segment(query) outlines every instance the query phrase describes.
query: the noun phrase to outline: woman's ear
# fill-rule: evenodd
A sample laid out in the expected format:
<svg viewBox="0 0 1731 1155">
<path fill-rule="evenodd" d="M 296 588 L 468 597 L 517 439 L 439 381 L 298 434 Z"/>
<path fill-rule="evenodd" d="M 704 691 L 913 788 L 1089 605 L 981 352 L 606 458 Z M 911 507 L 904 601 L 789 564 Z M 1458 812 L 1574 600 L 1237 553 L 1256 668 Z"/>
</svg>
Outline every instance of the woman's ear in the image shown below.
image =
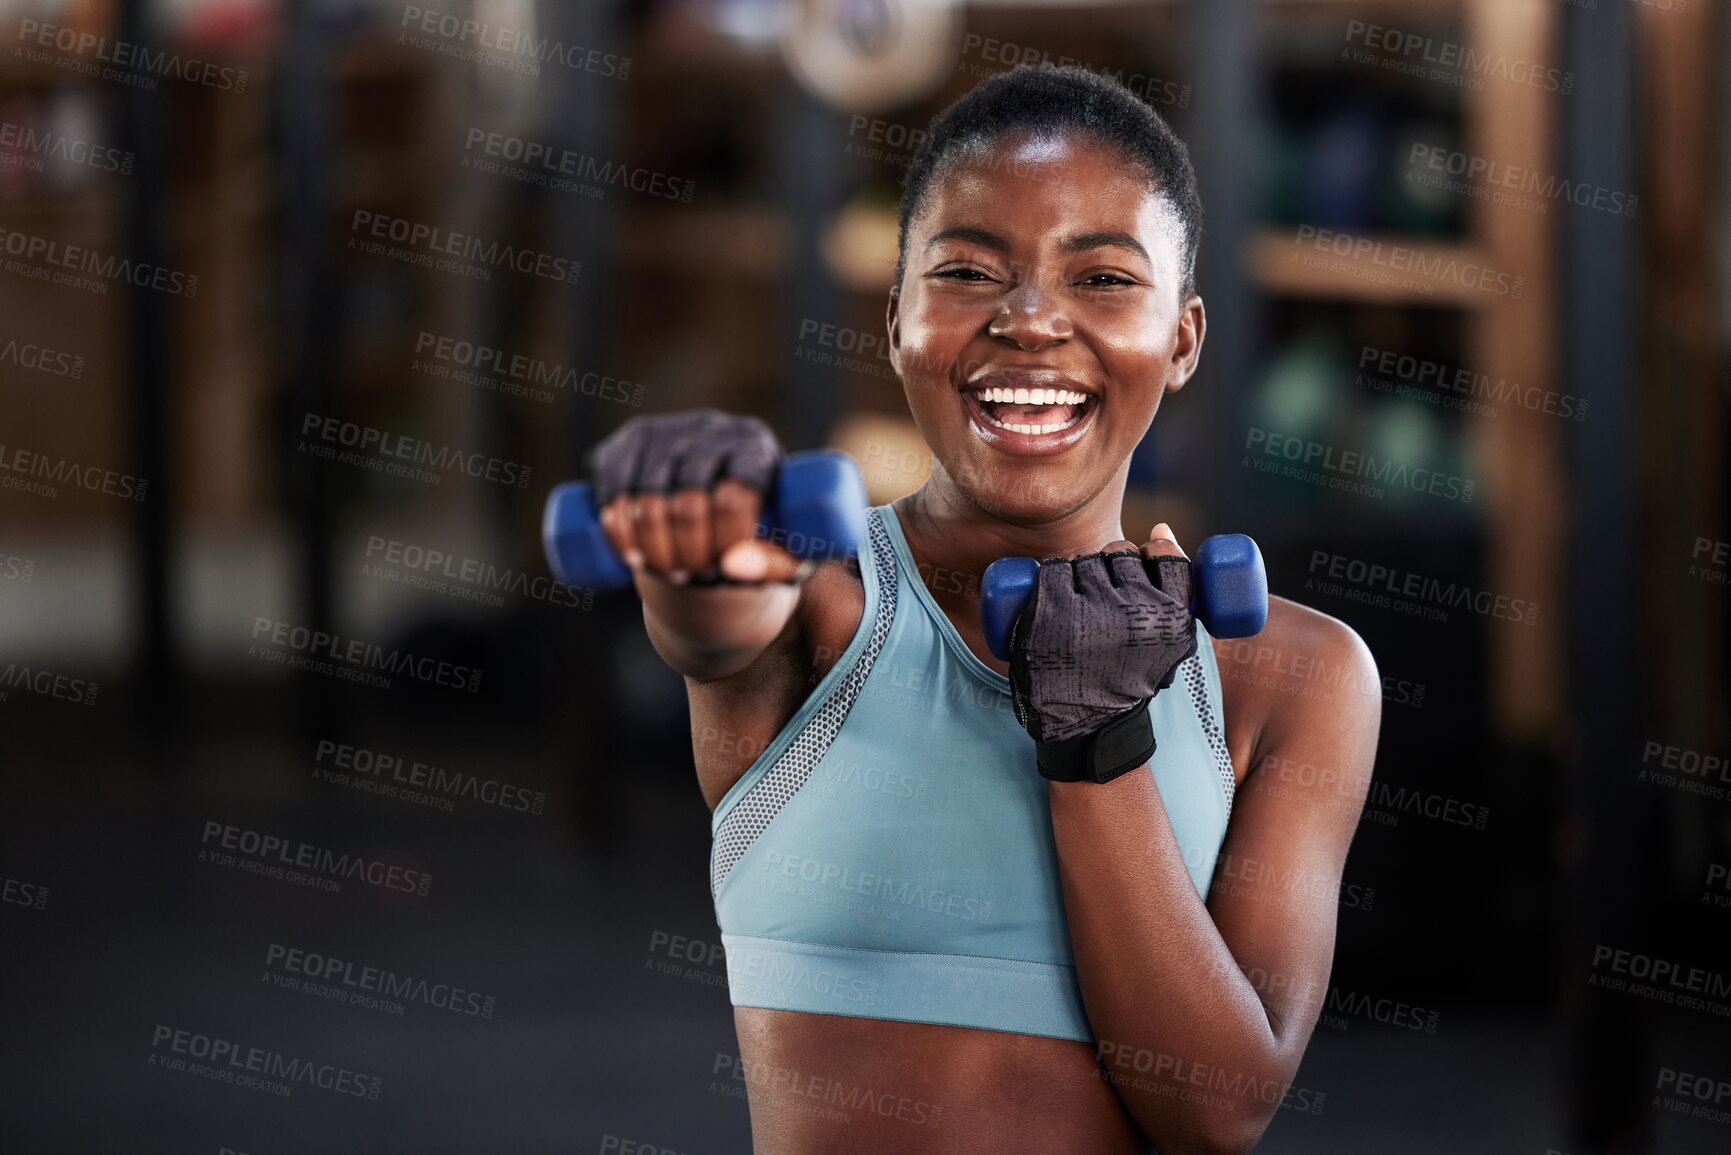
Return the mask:
<svg viewBox="0 0 1731 1155">
<path fill-rule="evenodd" d="M 899 378 L 901 373 L 899 352 L 900 346 L 899 315 L 899 284 L 890 287 L 886 312 L 886 323 L 889 341 L 889 358 L 893 369 Z"/>
<path fill-rule="evenodd" d="M 1205 307 L 1200 296 L 1192 294 L 1184 306 L 1178 321 L 1177 334 L 1168 373 L 1167 392 L 1175 392 L 1182 388 L 1194 373 L 1198 363 L 1206 329 Z"/>
</svg>

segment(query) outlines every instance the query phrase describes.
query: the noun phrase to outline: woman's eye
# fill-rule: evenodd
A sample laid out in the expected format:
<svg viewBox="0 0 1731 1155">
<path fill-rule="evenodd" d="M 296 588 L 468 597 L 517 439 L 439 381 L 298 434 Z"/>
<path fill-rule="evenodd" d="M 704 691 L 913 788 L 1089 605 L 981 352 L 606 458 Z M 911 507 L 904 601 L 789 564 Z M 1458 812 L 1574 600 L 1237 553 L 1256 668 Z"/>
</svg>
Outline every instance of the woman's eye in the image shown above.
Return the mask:
<svg viewBox="0 0 1731 1155">
<path fill-rule="evenodd" d="M 957 267 L 936 272 L 932 275 L 942 278 L 966 281 L 982 281 L 991 279 L 978 269 L 963 267 Z"/>
<path fill-rule="evenodd" d="M 1129 279 L 1110 273 L 1098 273 L 1090 276 L 1082 282 L 1085 286 L 1094 287 L 1114 285 L 1129 285 L 1135 283 Z"/>
</svg>

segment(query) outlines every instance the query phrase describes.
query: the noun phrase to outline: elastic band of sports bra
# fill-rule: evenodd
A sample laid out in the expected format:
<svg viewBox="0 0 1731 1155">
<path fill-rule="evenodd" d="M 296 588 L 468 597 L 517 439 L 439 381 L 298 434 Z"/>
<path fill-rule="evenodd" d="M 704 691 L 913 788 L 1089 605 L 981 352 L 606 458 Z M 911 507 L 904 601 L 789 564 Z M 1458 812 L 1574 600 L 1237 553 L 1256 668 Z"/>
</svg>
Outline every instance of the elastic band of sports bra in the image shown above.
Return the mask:
<svg viewBox="0 0 1731 1155">
<path fill-rule="evenodd" d="M 724 934 L 720 937 L 726 953 L 731 1001 L 734 1005 L 938 1024 L 1093 1042 L 1073 966 L 987 957 L 871 950 Z"/>
</svg>

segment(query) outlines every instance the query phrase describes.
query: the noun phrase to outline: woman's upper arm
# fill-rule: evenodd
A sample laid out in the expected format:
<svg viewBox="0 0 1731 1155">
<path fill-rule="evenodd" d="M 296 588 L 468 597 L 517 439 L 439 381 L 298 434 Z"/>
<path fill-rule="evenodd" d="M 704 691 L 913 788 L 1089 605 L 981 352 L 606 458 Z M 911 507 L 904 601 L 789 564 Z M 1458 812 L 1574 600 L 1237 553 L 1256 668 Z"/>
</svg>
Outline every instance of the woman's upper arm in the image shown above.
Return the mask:
<svg viewBox="0 0 1731 1155">
<path fill-rule="evenodd" d="M 1370 649 L 1349 626 L 1331 617 L 1289 603 L 1258 641 L 1332 672 L 1333 694 L 1300 693 L 1306 680 L 1268 682 L 1252 699 L 1260 716 L 1246 774 L 1240 785 L 1208 900 L 1209 910 L 1236 963 L 1257 989 L 1280 1043 L 1301 1051 L 1321 1009 L 1331 966 L 1342 873 L 1370 782 L 1380 722 L 1380 681 Z"/>
</svg>

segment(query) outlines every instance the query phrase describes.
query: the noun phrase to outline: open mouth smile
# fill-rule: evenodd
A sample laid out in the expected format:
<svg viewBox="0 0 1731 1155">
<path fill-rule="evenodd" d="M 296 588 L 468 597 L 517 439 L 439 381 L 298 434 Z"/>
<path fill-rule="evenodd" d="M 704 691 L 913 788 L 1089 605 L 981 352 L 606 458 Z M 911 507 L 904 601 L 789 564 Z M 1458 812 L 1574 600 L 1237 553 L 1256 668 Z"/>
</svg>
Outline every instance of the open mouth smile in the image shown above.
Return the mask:
<svg viewBox="0 0 1731 1155">
<path fill-rule="evenodd" d="M 981 384 L 964 390 L 962 397 L 974 433 L 988 444 L 1003 451 L 1026 456 L 1058 452 L 1079 440 L 1089 429 L 1100 404 L 1099 395 L 1065 387 L 1016 387 Z"/>
</svg>

